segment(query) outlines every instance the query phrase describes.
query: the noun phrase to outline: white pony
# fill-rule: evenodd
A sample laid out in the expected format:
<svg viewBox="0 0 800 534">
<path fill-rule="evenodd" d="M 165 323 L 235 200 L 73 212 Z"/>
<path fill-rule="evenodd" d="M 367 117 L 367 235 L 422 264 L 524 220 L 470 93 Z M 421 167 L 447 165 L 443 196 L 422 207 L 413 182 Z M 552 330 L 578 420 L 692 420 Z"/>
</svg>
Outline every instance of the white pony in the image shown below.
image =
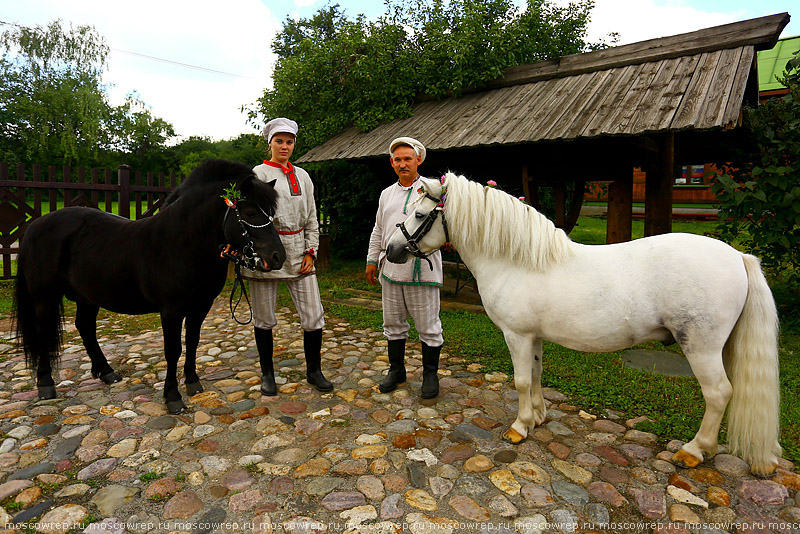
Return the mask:
<svg viewBox="0 0 800 534">
<path fill-rule="evenodd" d="M 696 436 L 672 457 L 675 463 L 692 468 L 716 453 L 719 427 L 729 400 L 728 431 L 731 451 L 749 462 L 752 473 L 764 475 L 774 472 L 781 449 L 779 442 L 778 320 L 774 300 L 756 257 L 744 254 L 715 239 L 689 234 L 665 234 L 618 244 L 591 246 L 576 243 L 536 210 L 508 194 L 449 173 L 440 180 L 423 179 L 413 212 L 393 235 L 387 248 L 387 259 L 398 263 L 406 261 L 409 253 L 419 256 L 433 252 L 449 239 L 475 277 L 487 315 L 502 330 L 513 361 L 515 386 L 519 395 L 518 417 L 502 437 L 519 444 L 533 427 L 544 422 L 546 411 L 541 385 L 543 339 L 576 350 L 602 352 L 620 350 L 645 341 L 678 342 L 700 384 L 707 408 Z"/>
</svg>

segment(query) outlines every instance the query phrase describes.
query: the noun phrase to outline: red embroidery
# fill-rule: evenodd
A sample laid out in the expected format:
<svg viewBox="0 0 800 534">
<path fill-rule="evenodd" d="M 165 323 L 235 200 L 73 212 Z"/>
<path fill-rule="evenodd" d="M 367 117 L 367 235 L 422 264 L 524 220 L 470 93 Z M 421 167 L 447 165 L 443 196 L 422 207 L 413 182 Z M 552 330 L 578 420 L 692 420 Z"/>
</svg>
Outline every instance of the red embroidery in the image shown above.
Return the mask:
<svg viewBox="0 0 800 534">
<path fill-rule="evenodd" d="M 284 167 L 278 163 L 272 162 L 273 161 L 264 160 L 264 164 L 273 167 L 280 168 L 288 179 L 292 196 L 301 196 L 301 191 L 300 186 L 295 174 L 293 165 L 289 162 L 287 162 L 288 167 Z"/>
</svg>

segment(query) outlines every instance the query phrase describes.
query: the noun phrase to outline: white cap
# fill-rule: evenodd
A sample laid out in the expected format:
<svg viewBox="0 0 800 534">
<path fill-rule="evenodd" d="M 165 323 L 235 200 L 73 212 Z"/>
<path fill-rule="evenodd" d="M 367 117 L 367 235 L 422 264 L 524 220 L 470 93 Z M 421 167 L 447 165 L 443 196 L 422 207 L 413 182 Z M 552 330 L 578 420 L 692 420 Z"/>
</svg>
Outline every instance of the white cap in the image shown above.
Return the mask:
<svg viewBox="0 0 800 534">
<path fill-rule="evenodd" d="M 296 136 L 298 131 L 298 124 L 294 121 L 287 118 L 281 117 L 270 120 L 265 126 L 262 132 L 265 139 L 270 143 L 272 138 L 276 133 L 289 133 Z"/>
<path fill-rule="evenodd" d="M 389 149 L 389 155 L 391 156 L 396 147 L 400 145 L 407 145 L 412 147 L 416 155 L 421 157 L 420 163 L 424 162 L 426 155 L 426 150 L 423 144 L 414 138 L 408 137 L 398 137 L 391 142 Z"/>
</svg>

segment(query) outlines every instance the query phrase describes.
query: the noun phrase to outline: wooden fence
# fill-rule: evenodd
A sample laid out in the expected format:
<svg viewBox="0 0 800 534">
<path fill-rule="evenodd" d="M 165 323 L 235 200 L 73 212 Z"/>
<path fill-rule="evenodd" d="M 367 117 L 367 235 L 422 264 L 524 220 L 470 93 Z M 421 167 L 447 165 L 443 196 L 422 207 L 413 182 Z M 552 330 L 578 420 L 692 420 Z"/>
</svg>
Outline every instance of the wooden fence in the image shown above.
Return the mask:
<svg viewBox="0 0 800 534">
<path fill-rule="evenodd" d="M 18 252 L 18 244 L 28 224 L 45 213 L 55 211 L 61 207 L 78 206 L 92 207 L 130 219 L 138 219 L 150 216 L 157 212 L 170 192 L 179 184 L 183 176 L 160 173 L 133 171 L 126 165 L 120 166 L 117 170 L 77 168 L 73 174 L 69 167 L 58 168 L 50 165 L 44 175 L 42 165 L 34 164 L 29 170 L 22 164 L 15 165 L 15 174 L 10 176 L 8 163 L 0 162 L 0 253 L 2 257 L 2 271 L 0 279 L 9 279 L 13 277 L 12 260 Z"/>
</svg>

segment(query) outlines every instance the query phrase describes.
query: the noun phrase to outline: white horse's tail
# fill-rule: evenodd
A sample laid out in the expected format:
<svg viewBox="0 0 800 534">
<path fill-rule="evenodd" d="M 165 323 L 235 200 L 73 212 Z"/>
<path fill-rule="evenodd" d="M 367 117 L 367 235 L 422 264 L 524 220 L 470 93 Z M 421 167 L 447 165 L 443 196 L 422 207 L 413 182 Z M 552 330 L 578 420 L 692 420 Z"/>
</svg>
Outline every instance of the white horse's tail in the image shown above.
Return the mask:
<svg viewBox="0 0 800 534">
<path fill-rule="evenodd" d="M 782 451 L 778 441 L 779 433 L 780 399 L 778 348 L 778 334 L 779 330 L 776 306 L 771 292 L 760 267 L 760 259 L 744 253 L 743 258 L 748 280 L 748 293 L 743 310 L 728 340 L 725 350 L 725 364 L 733 390 L 728 413 L 728 435 L 731 452 L 747 460 L 753 473 L 766 474 L 773 472 Z"/>
</svg>

